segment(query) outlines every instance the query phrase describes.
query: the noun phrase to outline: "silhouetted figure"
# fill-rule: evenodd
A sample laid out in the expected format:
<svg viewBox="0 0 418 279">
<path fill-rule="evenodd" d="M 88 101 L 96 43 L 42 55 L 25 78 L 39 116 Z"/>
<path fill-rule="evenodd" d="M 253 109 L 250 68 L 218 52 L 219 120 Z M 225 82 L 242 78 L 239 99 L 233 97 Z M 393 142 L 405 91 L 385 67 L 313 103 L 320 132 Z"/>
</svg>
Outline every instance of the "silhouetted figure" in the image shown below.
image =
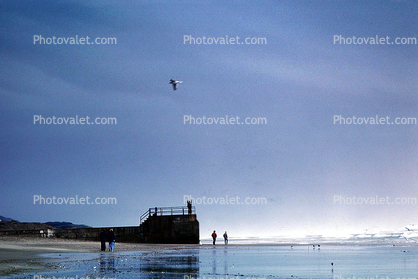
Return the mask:
<svg viewBox="0 0 418 279">
<path fill-rule="evenodd" d="M 227 232 L 226 230 L 224 234 L 223 234 L 225 245 L 229 244 L 228 243 L 228 237 Z"/>
<path fill-rule="evenodd" d="M 187 202 L 188 214 L 191 215 L 192 213 L 192 203 L 189 199 Z"/>
<path fill-rule="evenodd" d="M 109 244 L 109 250 L 113 252 L 115 240 L 115 232 L 114 234 L 113 229 L 110 229 L 110 230 L 107 235 L 108 240 Z"/>
<path fill-rule="evenodd" d="M 107 235 L 106 231 L 103 228 L 102 230 L 99 235 L 99 236 L 101 243 L 101 251 L 106 251 L 106 247 Z"/>
<path fill-rule="evenodd" d="M 217 236 L 216 231 L 214 230 L 211 236 L 212 236 L 213 240 L 213 245 L 215 245 L 216 240 Z"/>
</svg>

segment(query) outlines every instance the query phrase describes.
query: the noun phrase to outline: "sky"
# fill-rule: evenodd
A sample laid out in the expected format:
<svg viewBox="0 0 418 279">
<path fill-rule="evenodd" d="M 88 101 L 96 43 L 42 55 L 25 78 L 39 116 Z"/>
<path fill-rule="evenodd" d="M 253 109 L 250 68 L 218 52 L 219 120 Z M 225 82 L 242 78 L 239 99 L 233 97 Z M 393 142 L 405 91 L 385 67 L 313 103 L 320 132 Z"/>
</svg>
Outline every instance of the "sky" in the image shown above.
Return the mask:
<svg viewBox="0 0 418 279">
<path fill-rule="evenodd" d="M 418 52 L 418 2 L 411 1 L 176 1 L 169 3 L 162 1 L 0 1 L 0 155 L 1 215 L 25 222 L 67 221 L 96 227 L 137 226 L 142 213 L 149 208 L 185 205 L 186 196 L 194 198 L 201 238 L 208 238 L 212 231 L 228 231 L 230 237 L 304 236 L 309 235 L 339 236 L 374 231 L 395 231 L 417 223 L 418 173 L 418 124 L 414 123 L 418 116 L 417 78 Z M 89 197 L 91 202 L 98 198 L 113 198 L 117 204 L 47 204 L 35 199 Z M 113 124 L 48 124 L 35 121 L 36 117 L 63 119 L 89 117 L 90 121 L 116 119 Z M 63 39 L 80 38 L 115 38 L 112 44 L 64 44 Z M 248 118 L 258 124 L 217 124 L 211 122 L 227 117 L 242 122 Z M 215 44 L 213 39 L 239 38 L 240 44 Z M 415 43 L 396 45 L 395 38 L 415 38 Z M 194 124 L 184 120 L 192 117 L 199 123 L 204 117 L 213 124 Z M 238 198 L 240 204 L 220 204 L 222 199 Z M 245 44 L 245 38 L 261 38 L 260 44 Z M 171 78 L 182 82 L 175 92 L 169 82 Z M 411 123 L 403 125 L 392 124 L 398 118 Z M 197 43 L 204 38 L 212 38 L 211 44 Z M 370 44 L 376 37 L 388 43 Z M 51 43 L 52 37 L 61 38 L 61 43 Z M 197 40 L 193 43 L 184 40 L 191 37 Z M 371 124 L 377 118 L 380 124 Z"/>
</svg>

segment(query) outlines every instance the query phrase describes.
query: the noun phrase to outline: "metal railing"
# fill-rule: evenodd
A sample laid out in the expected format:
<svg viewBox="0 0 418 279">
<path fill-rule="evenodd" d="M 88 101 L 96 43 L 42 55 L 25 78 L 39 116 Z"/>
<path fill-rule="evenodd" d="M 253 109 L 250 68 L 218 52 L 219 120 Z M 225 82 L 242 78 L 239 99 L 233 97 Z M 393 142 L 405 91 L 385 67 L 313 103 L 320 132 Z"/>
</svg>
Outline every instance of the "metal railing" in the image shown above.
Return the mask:
<svg viewBox="0 0 418 279">
<path fill-rule="evenodd" d="M 149 208 L 145 213 L 141 215 L 140 220 L 140 224 L 142 224 L 148 217 L 153 216 L 159 216 L 180 215 L 189 215 L 189 210 L 187 206 L 179 206 L 177 207 L 161 207 Z M 192 205 L 190 214 L 196 214 L 195 206 L 193 206 Z"/>
</svg>

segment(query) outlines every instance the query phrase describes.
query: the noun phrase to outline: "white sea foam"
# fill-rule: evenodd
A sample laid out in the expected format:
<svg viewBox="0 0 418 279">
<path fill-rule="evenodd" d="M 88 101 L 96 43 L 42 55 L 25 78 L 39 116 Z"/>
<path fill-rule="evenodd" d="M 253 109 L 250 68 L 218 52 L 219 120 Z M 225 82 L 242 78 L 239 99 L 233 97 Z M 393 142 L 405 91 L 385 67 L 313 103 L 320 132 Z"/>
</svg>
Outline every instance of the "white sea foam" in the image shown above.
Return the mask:
<svg viewBox="0 0 418 279">
<path fill-rule="evenodd" d="M 299 245 L 308 244 L 345 244 L 349 245 L 351 244 L 374 245 L 415 245 L 418 241 L 418 227 L 416 230 L 413 224 L 397 230 L 391 231 L 384 231 L 379 229 L 379 228 L 365 229 L 363 233 L 354 234 L 350 234 L 346 236 L 340 236 L 336 237 L 319 235 L 307 235 L 303 237 L 280 236 L 260 237 L 234 237 L 230 235 L 229 240 L 229 244 L 250 244 L 254 245 L 259 244 L 271 244 L 284 245 L 301 244 Z M 212 238 L 205 238 L 200 240 L 204 244 L 212 244 Z M 217 244 L 223 244 L 223 239 L 217 240 Z"/>
</svg>

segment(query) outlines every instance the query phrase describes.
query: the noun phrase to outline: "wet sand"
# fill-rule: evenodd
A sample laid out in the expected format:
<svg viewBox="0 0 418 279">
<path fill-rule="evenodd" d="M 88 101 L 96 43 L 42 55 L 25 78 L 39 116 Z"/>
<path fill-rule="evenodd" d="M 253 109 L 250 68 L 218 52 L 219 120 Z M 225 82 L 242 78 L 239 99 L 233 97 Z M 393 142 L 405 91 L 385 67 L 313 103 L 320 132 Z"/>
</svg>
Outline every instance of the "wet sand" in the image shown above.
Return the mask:
<svg viewBox="0 0 418 279">
<path fill-rule="evenodd" d="M 39 254 L 62 253 L 100 253 L 100 241 L 90 241 L 50 238 L 30 237 L 0 236 L 0 276 L 6 276 L 12 274 L 20 274 L 26 272 L 46 270 L 54 269 L 54 265 L 46 262 L 44 258 L 40 259 Z M 121 243 L 116 242 L 116 251 L 155 251 L 174 248 L 180 245 L 168 244 L 170 245 L 155 244 Z"/>
<path fill-rule="evenodd" d="M 391 244 L 381 245 L 370 244 L 354 245 L 339 245 L 321 244 L 321 248 L 313 249 L 313 245 L 249 245 L 245 244 L 215 245 L 181 245 L 116 243 L 115 252 L 100 252 L 100 242 L 70 240 L 50 238 L 0 237 L 0 277 L 9 278 L 51 278 L 55 276 L 63 278 L 129 278 L 240 278 L 321 278 L 337 279 L 348 278 L 383 278 L 387 279 L 404 278 L 416 278 L 416 268 L 418 264 L 418 247 L 414 245 L 395 246 Z"/>
</svg>

